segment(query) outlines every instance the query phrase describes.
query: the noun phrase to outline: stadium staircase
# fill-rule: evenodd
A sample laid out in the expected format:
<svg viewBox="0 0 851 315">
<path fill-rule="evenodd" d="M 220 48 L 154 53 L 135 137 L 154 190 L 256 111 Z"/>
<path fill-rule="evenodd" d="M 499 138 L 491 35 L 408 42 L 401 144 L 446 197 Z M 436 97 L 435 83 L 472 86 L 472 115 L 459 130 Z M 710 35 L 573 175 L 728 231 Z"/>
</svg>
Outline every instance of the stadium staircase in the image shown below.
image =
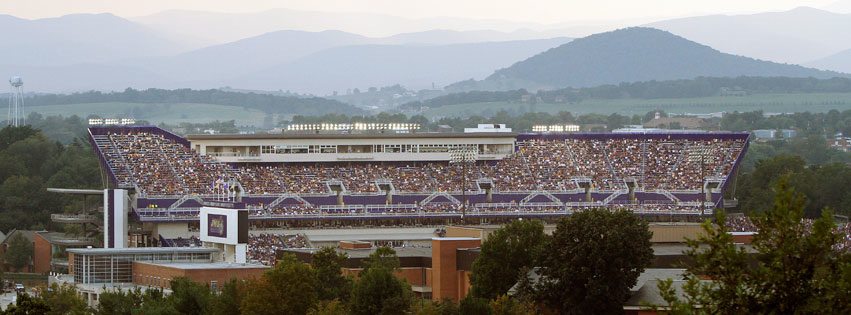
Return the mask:
<svg viewBox="0 0 851 315">
<path fill-rule="evenodd" d="M 189 193 L 189 187 L 186 183 L 184 177 L 177 170 L 174 166 L 172 161 L 164 150 L 162 145 L 156 147 L 161 156 L 161 159 L 166 162 L 173 175 L 172 178 L 176 179 L 179 184 L 185 193 Z"/>
<path fill-rule="evenodd" d="M 654 192 L 661 194 L 665 196 L 671 200 L 676 202 L 679 203 L 680 201 L 681 200 L 667 190 L 659 189 Z"/>
<path fill-rule="evenodd" d="M 203 201 L 200 197 L 192 195 L 185 195 L 173 203 L 168 207 L 168 210 L 174 210 L 176 209 L 185 202 L 189 200 L 195 200 L 200 203 L 203 203 Z"/>
<path fill-rule="evenodd" d="M 531 203 L 532 200 L 538 196 L 543 196 L 550 200 L 553 204 L 562 205 L 563 203 L 557 198 L 548 192 L 544 191 L 537 191 L 530 194 L 522 199 L 519 204 L 521 205 L 525 205 Z"/>
<path fill-rule="evenodd" d="M 286 194 L 277 198 L 265 206 L 265 209 L 269 209 L 269 210 L 273 209 L 284 201 L 288 199 L 294 199 L 307 206 L 312 206 L 312 204 L 295 194 Z"/>
<path fill-rule="evenodd" d="M 628 190 L 618 190 L 613 193 L 605 198 L 603 201 L 603 204 L 608 204 L 613 200 L 620 196 L 628 193 Z"/>
<path fill-rule="evenodd" d="M 615 169 L 611 160 L 610 155 L 605 146 L 601 151 L 604 155 L 607 168 L 609 171 L 612 188 L 619 189 L 623 189 L 623 187 L 617 187 L 623 185 L 623 181 Z"/>
<path fill-rule="evenodd" d="M 438 197 L 442 196 L 454 204 L 461 204 L 461 202 L 456 198 L 450 194 L 449 194 L 445 192 L 435 192 L 422 200 L 420 204 L 423 205 L 427 204 Z"/>
<path fill-rule="evenodd" d="M 110 152 L 120 158 L 120 164 L 124 167 L 120 167 L 114 163 L 111 159 L 105 159 L 110 169 L 118 180 L 119 178 L 128 179 L 122 182 L 116 184 L 120 187 L 128 187 L 132 186 L 134 178 L 132 176 L 132 172 L 129 168 L 129 164 L 121 153 L 117 146 L 108 135 L 92 135 L 92 138 L 102 153 Z"/>
<path fill-rule="evenodd" d="M 689 149 L 690 148 L 689 144 L 685 144 L 682 149 L 680 153 L 677 157 L 677 159 L 673 165 L 669 168 L 665 177 L 665 179 L 670 179 L 673 177 L 673 173 L 677 170 L 678 170 L 684 159 L 685 159 L 686 153 Z"/>
</svg>

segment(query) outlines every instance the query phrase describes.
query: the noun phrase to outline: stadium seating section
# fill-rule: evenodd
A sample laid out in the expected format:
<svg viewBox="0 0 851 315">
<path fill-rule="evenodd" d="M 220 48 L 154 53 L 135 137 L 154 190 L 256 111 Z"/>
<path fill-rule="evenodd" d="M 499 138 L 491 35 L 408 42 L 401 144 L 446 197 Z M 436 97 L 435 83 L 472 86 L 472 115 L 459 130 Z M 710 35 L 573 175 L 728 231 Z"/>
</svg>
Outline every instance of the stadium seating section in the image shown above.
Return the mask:
<svg viewBox="0 0 851 315">
<path fill-rule="evenodd" d="M 340 181 L 347 196 L 364 196 L 367 201 L 350 203 L 352 208 L 330 207 L 335 201 L 330 201 L 324 209 L 321 201 L 269 205 L 274 198 L 255 203 L 252 216 L 303 214 L 367 213 L 369 204 L 383 204 L 385 199 L 367 196 L 384 196 L 376 182 L 390 182 L 401 205 L 379 209 L 382 213 L 430 212 L 452 212 L 458 207 L 456 198 L 462 190 L 460 178 L 467 177 L 466 194 L 482 195 L 477 181 L 493 182 L 493 207 L 476 198 L 473 202 L 479 210 L 513 211 L 537 203 L 536 211 L 562 211 L 566 206 L 629 206 L 651 211 L 665 212 L 685 208 L 694 209 L 704 187 L 704 178 L 715 179 L 720 189 L 725 185 L 747 147 L 747 135 L 722 133 L 650 135 L 626 134 L 518 135 L 516 151 L 501 161 L 481 162 L 465 168 L 455 164 L 431 162 L 394 163 L 354 162 L 349 163 L 225 164 L 192 151 L 186 140 L 155 127 L 134 128 L 90 128 L 91 140 L 114 185 L 135 188 L 140 198 L 184 198 L 188 195 L 209 198 L 217 193 L 216 181 L 235 179 L 243 189 L 246 199 L 288 195 L 305 196 L 334 196 L 328 181 Z M 513 196 L 540 193 L 559 196 L 557 200 L 519 200 Z M 423 199 L 404 199 L 405 195 L 429 196 L 436 193 L 446 193 L 451 197 L 430 203 Z M 638 201 L 627 202 L 624 195 L 630 186 L 643 195 Z M 586 187 L 594 192 L 597 204 L 582 204 Z M 721 196 L 715 192 L 713 201 L 719 201 Z M 148 208 L 161 207 L 153 203 Z"/>
</svg>

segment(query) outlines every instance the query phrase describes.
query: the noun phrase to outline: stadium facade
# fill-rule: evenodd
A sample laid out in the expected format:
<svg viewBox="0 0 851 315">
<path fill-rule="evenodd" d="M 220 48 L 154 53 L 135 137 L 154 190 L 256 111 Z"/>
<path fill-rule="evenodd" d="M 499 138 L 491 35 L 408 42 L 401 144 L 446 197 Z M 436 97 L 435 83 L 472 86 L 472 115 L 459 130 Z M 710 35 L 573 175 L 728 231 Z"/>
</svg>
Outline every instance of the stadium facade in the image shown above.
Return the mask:
<svg viewBox="0 0 851 315">
<path fill-rule="evenodd" d="M 591 207 L 626 208 L 643 215 L 655 216 L 698 217 L 724 205 L 724 193 L 731 185 L 748 145 L 748 133 L 704 132 L 678 133 L 406 133 L 323 134 L 287 133 L 269 135 L 192 135 L 184 138 L 162 129 L 148 126 L 99 126 L 89 128 L 90 139 L 102 166 L 105 187 L 129 190 L 132 221 L 154 224 L 153 236 L 160 234 L 156 227 L 175 235 L 197 227 L 199 208 L 205 204 L 224 201 L 234 208 L 248 209 L 251 225 L 301 226 L 332 223 L 342 225 L 358 222 L 457 222 L 464 215 L 466 222 L 492 223 L 517 217 L 555 218 Z M 454 163 L 453 154 L 459 151 L 473 152 L 473 163 Z"/>
</svg>

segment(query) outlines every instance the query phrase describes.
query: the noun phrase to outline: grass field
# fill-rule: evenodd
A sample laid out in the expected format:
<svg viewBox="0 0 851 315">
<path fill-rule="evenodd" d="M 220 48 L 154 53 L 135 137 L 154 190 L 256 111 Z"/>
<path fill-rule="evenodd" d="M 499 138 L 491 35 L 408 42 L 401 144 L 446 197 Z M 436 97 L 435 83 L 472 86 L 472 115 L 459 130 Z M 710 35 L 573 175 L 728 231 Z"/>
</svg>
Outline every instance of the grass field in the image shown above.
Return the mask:
<svg viewBox="0 0 851 315">
<path fill-rule="evenodd" d="M 253 109 L 245 109 L 241 107 L 208 104 L 186 103 L 162 104 L 109 102 L 107 103 L 93 103 L 26 107 L 26 112 L 36 112 L 45 116 L 56 115 L 68 116 L 73 115 L 84 117 L 94 114 L 103 117 L 124 117 L 130 115 L 137 119 L 146 120 L 155 124 L 163 122 L 170 124 L 175 124 L 183 122 L 191 122 L 198 123 L 219 120 L 236 120 L 236 125 L 261 125 L 265 116 L 263 112 Z"/>
<path fill-rule="evenodd" d="M 802 112 L 806 111 L 815 112 L 826 112 L 832 109 L 843 110 L 851 109 L 851 93 L 830 93 L 828 94 L 769 94 L 751 95 L 739 97 L 716 97 L 645 100 L 641 99 L 587 100 L 574 104 L 557 104 L 547 103 L 532 105 L 513 102 L 500 102 L 457 104 L 430 109 L 422 113 L 427 117 L 443 117 L 481 115 L 489 116 L 501 110 L 517 113 L 533 111 L 555 113 L 561 111 L 566 111 L 576 114 L 598 113 L 603 114 L 617 113 L 626 115 L 643 114 L 655 110 L 662 110 L 669 113 L 706 113 L 762 110 L 767 113 Z"/>
</svg>

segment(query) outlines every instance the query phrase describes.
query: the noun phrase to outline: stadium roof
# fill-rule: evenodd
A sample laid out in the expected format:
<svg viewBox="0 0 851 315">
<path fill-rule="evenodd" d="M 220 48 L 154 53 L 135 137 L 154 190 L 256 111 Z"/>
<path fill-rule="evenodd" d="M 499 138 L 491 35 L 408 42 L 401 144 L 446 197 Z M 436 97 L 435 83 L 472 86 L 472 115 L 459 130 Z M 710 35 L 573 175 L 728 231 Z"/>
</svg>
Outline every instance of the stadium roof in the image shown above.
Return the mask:
<svg viewBox="0 0 851 315">
<path fill-rule="evenodd" d="M 86 255 L 105 255 L 128 254 L 157 254 L 180 253 L 214 253 L 219 251 L 219 249 L 207 247 L 134 247 L 130 248 L 77 248 L 67 249 L 66 251 L 70 253 Z"/>
<path fill-rule="evenodd" d="M 56 188 L 47 188 L 48 193 L 49 192 L 53 192 L 57 193 L 70 194 L 93 195 L 103 195 L 103 190 L 93 189 L 78 189 Z"/>
<path fill-rule="evenodd" d="M 271 267 L 256 263 L 240 263 L 218 262 L 203 262 L 199 263 L 175 262 L 158 262 L 144 261 L 139 263 L 184 270 L 194 270 L 217 269 L 257 269 L 259 268 L 266 269 Z"/>
<path fill-rule="evenodd" d="M 432 252 L 432 248 L 428 247 L 398 247 L 393 249 L 395 250 L 397 257 L 403 258 L 406 257 L 431 257 Z M 371 254 L 377 250 L 377 247 L 366 249 L 343 249 L 337 248 L 337 252 L 343 252 L 347 254 L 349 258 L 356 259 L 363 259 L 368 258 Z M 314 254 L 320 249 L 314 248 L 288 248 L 283 251 L 293 252 L 297 252 L 309 254 Z"/>
<path fill-rule="evenodd" d="M 248 135 L 240 134 L 220 134 L 216 135 L 200 134 L 187 135 L 185 139 L 192 140 L 234 140 L 257 139 L 356 139 L 372 139 L 395 138 L 492 138 L 497 137 L 501 138 L 510 137 L 515 137 L 518 133 L 500 132 L 485 132 L 481 133 L 356 133 L 352 134 L 334 133 L 309 134 L 305 133 L 262 134 L 252 134 Z"/>
</svg>

